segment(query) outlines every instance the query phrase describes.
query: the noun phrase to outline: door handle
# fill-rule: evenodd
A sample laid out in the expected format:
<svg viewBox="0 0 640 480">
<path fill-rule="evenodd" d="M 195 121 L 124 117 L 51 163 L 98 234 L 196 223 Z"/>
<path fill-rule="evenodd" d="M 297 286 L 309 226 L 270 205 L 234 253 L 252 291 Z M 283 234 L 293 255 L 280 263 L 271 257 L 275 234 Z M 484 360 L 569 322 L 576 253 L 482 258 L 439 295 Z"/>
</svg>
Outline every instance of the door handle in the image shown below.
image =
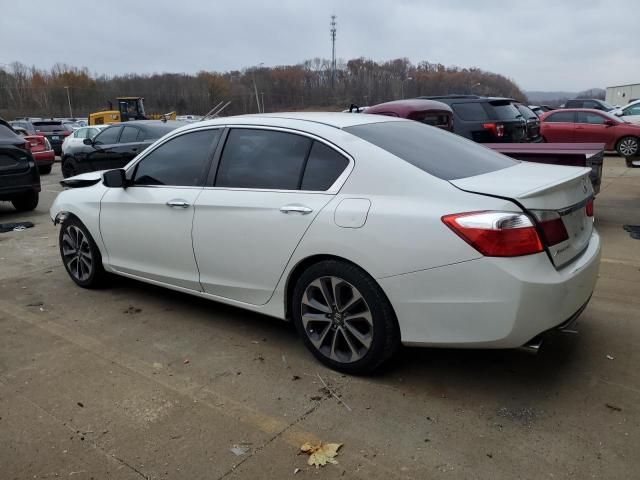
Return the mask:
<svg viewBox="0 0 640 480">
<path fill-rule="evenodd" d="M 280 208 L 280 212 L 287 214 L 292 213 L 299 213 L 303 215 L 310 214 L 313 210 L 313 209 L 309 207 L 301 205 L 286 205 Z"/>
<path fill-rule="evenodd" d="M 181 200 L 171 200 L 166 202 L 166 205 L 173 208 L 181 208 L 185 209 L 189 207 L 191 205 L 185 201 Z"/>
</svg>

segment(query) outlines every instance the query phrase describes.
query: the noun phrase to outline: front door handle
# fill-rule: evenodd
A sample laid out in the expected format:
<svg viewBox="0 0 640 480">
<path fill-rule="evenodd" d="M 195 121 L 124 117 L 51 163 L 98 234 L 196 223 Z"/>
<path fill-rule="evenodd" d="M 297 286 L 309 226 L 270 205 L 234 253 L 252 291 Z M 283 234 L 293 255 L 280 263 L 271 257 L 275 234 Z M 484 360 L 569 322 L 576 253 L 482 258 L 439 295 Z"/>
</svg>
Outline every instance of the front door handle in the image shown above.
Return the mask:
<svg viewBox="0 0 640 480">
<path fill-rule="evenodd" d="M 171 200 L 166 202 L 166 205 L 173 208 L 187 208 L 191 205 L 185 201 L 181 200 Z"/>
<path fill-rule="evenodd" d="M 302 205 L 286 205 L 280 208 L 281 212 L 286 214 L 293 213 L 299 213 L 303 215 L 305 215 L 310 213 L 314 210 L 312 208 Z"/>
</svg>

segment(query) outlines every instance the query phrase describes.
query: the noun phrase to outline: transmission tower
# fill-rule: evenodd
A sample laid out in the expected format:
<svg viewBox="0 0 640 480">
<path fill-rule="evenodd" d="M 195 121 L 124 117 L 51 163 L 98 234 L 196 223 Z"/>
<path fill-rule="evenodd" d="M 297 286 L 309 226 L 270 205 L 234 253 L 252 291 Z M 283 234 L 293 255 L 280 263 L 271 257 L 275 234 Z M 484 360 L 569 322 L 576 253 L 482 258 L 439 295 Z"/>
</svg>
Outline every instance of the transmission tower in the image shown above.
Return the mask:
<svg viewBox="0 0 640 480">
<path fill-rule="evenodd" d="M 332 44 L 332 51 L 331 74 L 331 86 L 333 90 L 335 82 L 336 62 L 335 51 L 336 33 L 337 29 L 336 28 L 336 15 L 331 15 L 330 29 L 330 33 Z"/>
</svg>

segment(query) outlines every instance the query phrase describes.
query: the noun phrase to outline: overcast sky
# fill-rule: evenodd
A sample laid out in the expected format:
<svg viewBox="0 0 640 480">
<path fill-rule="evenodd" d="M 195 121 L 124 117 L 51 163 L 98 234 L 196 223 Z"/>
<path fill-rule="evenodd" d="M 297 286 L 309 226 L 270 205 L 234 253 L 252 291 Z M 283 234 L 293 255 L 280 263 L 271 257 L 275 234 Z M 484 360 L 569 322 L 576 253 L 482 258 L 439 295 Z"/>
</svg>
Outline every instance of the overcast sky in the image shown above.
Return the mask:
<svg viewBox="0 0 640 480">
<path fill-rule="evenodd" d="M 424 60 L 463 67 L 473 66 L 508 76 L 526 90 L 561 90 L 576 91 L 594 87 L 640 82 L 640 32 L 635 23 L 640 12 L 640 0 L 537 0 L 533 1 L 471 0 L 269 0 L 80 0 L 32 1 L 0 0 L 3 13 L 0 19 L 0 66 L 17 61 L 47 69 L 57 62 L 86 67 L 93 73 L 196 72 L 200 70 L 228 71 L 263 63 L 268 66 L 298 63 L 314 57 L 330 58 L 329 16 L 337 14 L 337 57 L 347 59 L 363 56 L 379 61 L 407 56 L 414 63 Z"/>
</svg>

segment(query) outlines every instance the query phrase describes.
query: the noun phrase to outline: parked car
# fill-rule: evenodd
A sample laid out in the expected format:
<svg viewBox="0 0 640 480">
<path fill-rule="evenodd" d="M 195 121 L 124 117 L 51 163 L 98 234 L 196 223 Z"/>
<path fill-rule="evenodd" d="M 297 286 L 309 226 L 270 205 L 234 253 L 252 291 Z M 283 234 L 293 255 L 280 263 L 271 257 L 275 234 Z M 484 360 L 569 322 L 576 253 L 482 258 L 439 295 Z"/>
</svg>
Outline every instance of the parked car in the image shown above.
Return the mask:
<svg viewBox="0 0 640 480">
<path fill-rule="evenodd" d="M 56 155 L 61 155 L 62 151 L 62 145 L 64 138 L 72 133 L 72 129 L 61 122 L 56 120 L 42 120 L 33 122 L 36 132 L 36 134 L 45 136 L 49 141 Z"/>
<path fill-rule="evenodd" d="M 527 142 L 542 142 L 542 137 L 540 134 L 540 121 L 538 115 L 531 109 L 527 106 L 518 102 L 514 102 L 514 105 L 520 113 L 526 122 Z"/>
<path fill-rule="evenodd" d="M 629 157 L 639 154 L 640 126 L 625 122 L 610 113 L 591 109 L 563 109 L 544 114 L 541 118 L 541 134 L 547 142 L 586 143 L 600 142 L 605 144 L 606 150 L 616 150 L 620 156 Z"/>
<path fill-rule="evenodd" d="M 539 343 L 541 333 L 572 324 L 590 299 L 598 272 L 601 241 L 593 225 L 593 196 L 588 169 L 519 162 L 445 131 L 408 120 L 382 116 L 335 113 L 284 113 L 227 117 L 189 125 L 164 136 L 123 169 L 83 174 L 62 182 L 69 188 L 58 195 L 49 212 L 55 224 L 61 224 L 59 239 L 61 259 L 72 280 L 81 287 L 94 287 L 110 272 L 284 319 L 292 319 L 310 352 L 329 367 L 349 373 L 368 373 L 392 356 L 400 344 L 482 348 L 510 348 Z"/>
<path fill-rule="evenodd" d="M 70 147 L 78 147 L 82 145 L 85 138 L 93 139 L 100 131 L 107 127 L 107 125 L 95 125 L 97 126 L 86 127 L 88 126 L 82 127 L 76 130 L 70 135 L 66 136 L 63 142 L 61 147 L 62 153 L 61 155 L 63 159 L 67 156 L 67 152 Z"/>
<path fill-rule="evenodd" d="M 384 115 L 413 120 L 449 131 L 453 131 L 453 111 L 447 104 L 431 100 L 417 99 L 408 99 L 388 102 L 367 107 L 366 113 Z"/>
<path fill-rule="evenodd" d="M 451 95 L 447 96 L 429 96 L 417 97 L 421 99 L 434 100 L 447 104 L 452 108 L 454 115 L 454 133 L 479 143 L 514 142 L 523 142 L 527 140 L 526 123 L 520 113 L 513 104 L 513 99 L 493 97 L 482 97 L 474 95 Z"/>
<path fill-rule="evenodd" d="M 28 135 L 36 135 L 36 131 L 35 127 L 31 121 L 27 120 L 15 120 L 8 122 L 13 128 L 17 127 L 22 128 L 27 131 Z"/>
<path fill-rule="evenodd" d="M 576 108 L 593 109 L 608 112 L 616 109 L 614 106 L 602 100 L 596 99 L 572 99 L 574 100 L 569 100 L 565 103 L 563 108 Z"/>
<path fill-rule="evenodd" d="M 139 121 L 129 121 L 123 124 L 110 125 L 103 129 L 93 138 L 85 138 L 81 145 L 69 145 L 66 149 L 61 165 L 62 173 L 65 178 L 85 172 L 123 167 L 136 156 L 160 137 L 185 124 L 185 122 L 153 120 L 143 120 Z"/>
<path fill-rule="evenodd" d="M 631 123 L 640 124 L 640 99 L 632 102 L 621 108 L 616 109 L 611 112 L 622 120 Z"/>
<path fill-rule="evenodd" d="M 28 143 L 29 150 L 34 158 L 41 174 L 49 174 L 55 161 L 55 154 L 48 140 L 43 135 L 29 135 L 28 131 L 21 127 L 14 126 L 13 128 L 15 132 L 22 136 Z"/>
<path fill-rule="evenodd" d="M 29 211 L 36 208 L 39 200 L 39 193 L 41 189 L 38 168 L 24 137 L 18 135 L 6 121 L 0 119 L 0 201 L 10 201 L 18 211 Z"/>
</svg>

